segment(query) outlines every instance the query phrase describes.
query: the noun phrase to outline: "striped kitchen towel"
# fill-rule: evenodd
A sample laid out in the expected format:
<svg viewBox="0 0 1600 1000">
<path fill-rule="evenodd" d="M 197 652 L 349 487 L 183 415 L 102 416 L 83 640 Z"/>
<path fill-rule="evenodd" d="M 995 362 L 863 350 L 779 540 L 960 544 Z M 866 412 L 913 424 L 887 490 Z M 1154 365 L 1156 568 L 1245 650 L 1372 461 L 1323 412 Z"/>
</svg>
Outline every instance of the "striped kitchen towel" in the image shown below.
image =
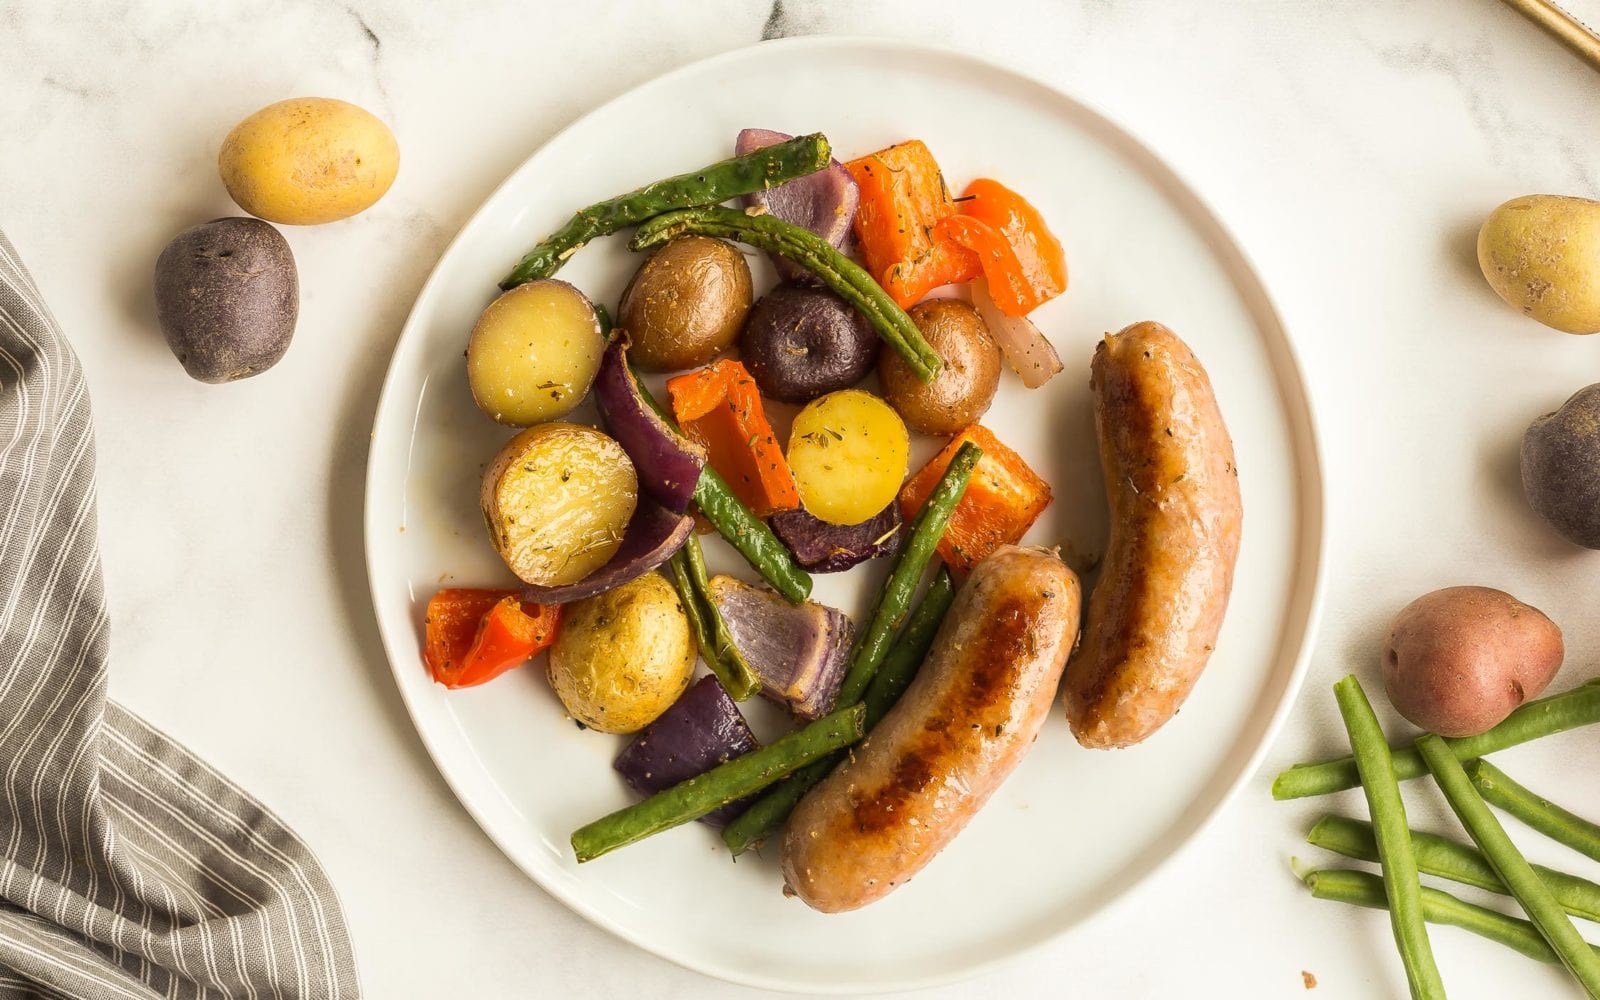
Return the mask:
<svg viewBox="0 0 1600 1000">
<path fill-rule="evenodd" d="M 93 433 L 85 381 L 75 357 L 5 236 L 0 233 L 0 997 L 143 998 L 354 998 L 360 994 L 353 953 L 338 901 L 319 863 L 301 840 L 261 804 L 161 732 L 106 698 L 108 635 L 96 533 Z"/>
</svg>

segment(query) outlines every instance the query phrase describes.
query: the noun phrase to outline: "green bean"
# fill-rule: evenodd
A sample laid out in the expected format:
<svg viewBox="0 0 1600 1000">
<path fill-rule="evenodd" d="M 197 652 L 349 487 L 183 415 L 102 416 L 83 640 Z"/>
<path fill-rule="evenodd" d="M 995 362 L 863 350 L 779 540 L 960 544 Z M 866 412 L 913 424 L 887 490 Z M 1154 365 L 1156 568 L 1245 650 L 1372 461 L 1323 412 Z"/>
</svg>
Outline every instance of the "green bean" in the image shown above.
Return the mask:
<svg viewBox="0 0 1600 1000">
<path fill-rule="evenodd" d="M 896 350 L 923 383 L 932 383 L 943 361 L 910 318 L 865 270 L 841 253 L 826 240 L 801 227 L 789 224 L 771 215 L 754 215 L 717 206 L 663 213 L 639 228 L 629 246 L 633 250 L 645 249 L 691 233 L 739 241 L 768 252 L 781 255 L 812 272 L 822 283 L 862 313 L 883 340 Z"/>
<path fill-rule="evenodd" d="M 1371 815 L 1386 895 L 1390 905 L 1392 931 L 1406 971 L 1410 991 L 1413 998 L 1442 998 L 1446 995 L 1432 953 L 1421 908 L 1420 884 L 1404 807 L 1394 773 L 1391 754 L 1380 725 L 1357 678 L 1352 673 L 1333 685 Z"/>
<path fill-rule="evenodd" d="M 755 793 L 802 766 L 859 740 L 864 732 L 864 708 L 856 704 L 830 714 L 763 747 L 727 761 L 710 770 L 581 827 L 571 835 L 571 845 L 580 864 L 670 828 L 687 823 L 729 803 Z"/>
<path fill-rule="evenodd" d="M 1410 834 L 1418 868 L 1421 872 L 1502 894 L 1510 893 L 1482 854 L 1470 845 L 1438 835 L 1413 830 Z M 1329 815 L 1319 820 L 1307 836 L 1308 843 L 1351 858 L 1375 862 L 1379 860 L 1372 825 L 1364 821 Z M 1567 912 L 1592 921 L 1600 921 L 1600 885 L 1578 876 L 1537 865 L 1532 867 Z"/>
<path fill-rule="evenodd" d="M 867 692 L 914 592 L 982 453 L 977 446 L 969 442 L 963 444 L 914 518 L 906 542 L 879 597 L 867 629 L 858 636 L 836 704 L 853 704 Z M 838 761 L 826 758 L 789 777 L 760 798 L 723 829 L 723 841 L 736 856 L 765 840 L 779 829 L 807 791 L 828 776 Z"/>
<path fill-rule="evenodd" d="M 569 257 L 589 241 L 673 210 L 712 205 L 771 187 L 791 179 L 813 173 L 828 166 L 832 152 L 824 135 L 818 133 L 799 137 L 709 165 L 692 172 L 660 180 L 633 191 L 587 207 L 526 254 L 500 285 L 503 290 L 556 273 Z"/>
<path fill-rule="evenodd" d="M 701 513 L 716 529 L 762 576 L 779 593 L 792 604 L 801 604 L 808 598 L 812 584 L 811 578 L 794 560 L 792 554 L 772 532 L 733 492 L 721 475 L 708 464 L 703 469 L 692 496 L 693 501 Z M 630 370 L 644 400 L 671 429 L 680 430 L 672 416 L 653 396 L 636 371 Z"/>
<path fill-rule="evenodd" d="M 862 697 L 887 653 L 897 629 L 908 612 L 911 600 L 956 508 L 964 494 L 973 471 L 983 454 L 981 448 L 969 441 L 962 444 L 910 524 L 906 540 L 881 591 L 866 628 L 857 638 L 839 696 L 839 704 L 853 704 Z"/>
<path fill-rule="evenodd" d="M 707 601 L 697 588 L 690 572 L 687 545 L 669 559 L 667 565 L 670 579 L 678 593 L 691 627 L 701 657 L 734 701 L 744 701 L 759 690 L 759 681 L 741 655 L 732 664 L 721 653 L 708 620 Z"/>
<path fill-rule="evenodd" d="M 1522 743 L 1600 721 L 1600 679 L 1594 679 L 1561 694 L 1526 703 L 1515 710 L 1501 723 L 1479 736 L 1445 740 L 1459 760 L 1473 759 Z M 1360 782 L 1352 757 L 1296 765 L 1282 772 L 1275 778 L 1272 788 L 1273 798 L 1281 800 L 1321 795 L 1356 787 Z M 1408 780 L 1427 774 L 1427 768 L 1413 746 L 1393 750 L 1395 774 L 1398 780 Z"/>
<path fill-rule="evenodd" d="M 1531 923 L 1460 899 L 1443 891 L 1426 886 L 1421 889 L 1422 916 L 1430 923 L 1456 926 L 1513 949 L 1533 959 L 1553 964 L 1559 963 L 1559 958 Z M 1378 875 L 1362 871 L 1331 869 L 1311 872 L 1303 878 L 1315 898 L 1379 909 L 1388 908 L 1382 880 Z"/>
<path fill-rule="evenodd" d="M 889 711 L 908 687 L 928 654 L 941 623 L 954 599 L 955 589 L 953 579 L 947 567 L 942 567 L 930 585 L 921 602 L 912 613 L 899 637 L 884 659 L 863 697 L 867 712 L 867 726 L 870 731 Z"/>
<path fill-rule="evenodd" d="M 682 551 L 684 555 L 690 581 L 703 605 L 707 622 L 717 655 L 727 666 L 729 672 L 738 678 L 740 693 L 730 692 L 735 701 L 741 701 L 760 690 L 761 682 L 748 661 L 738 647 L 711 593 L 709 578 L 702 550 L 698 538 L 691 534 Z"/>
<path fill-rule="evenodd" d="M 1591 998 L 1600 998 L 1600 957 L 1593 952 L 1553 896 L 1509 838 L 1446 743 L 1437 735 L 1425 734 L 1417 739 L 1417 748 L 1456 815 L 1502 881 L 1509 888 L 1540 933 Z"/>
<path fill-rule="evenodd" d="M 1486 760 L 1478 760 L 1466 764 L 1465 768 L 1484 799 L 1508 813 L 1536 831 L 1593 859 L 1600 860 L 1600 826 L 1544 799 L 1519 784 Z"/>
</svg>

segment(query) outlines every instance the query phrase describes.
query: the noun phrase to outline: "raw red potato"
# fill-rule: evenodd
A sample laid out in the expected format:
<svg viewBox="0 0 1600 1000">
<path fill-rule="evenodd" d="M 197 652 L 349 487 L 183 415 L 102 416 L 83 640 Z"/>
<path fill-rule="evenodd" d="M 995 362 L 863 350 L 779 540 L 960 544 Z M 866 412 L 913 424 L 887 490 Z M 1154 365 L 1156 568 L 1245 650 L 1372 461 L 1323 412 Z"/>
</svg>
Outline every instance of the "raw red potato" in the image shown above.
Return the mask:
<svg viewBox="0 0 1600 1000">
<path fill-rule="evenodd" d="M 855 626 L 844 612 L 810 601 L 795 607 L 773 592 L 727 576 L 712 577 L 709 596 L 730 630 L 734 641 L 762 682 L 763 693 L 807 721 L 822 717 L 832 708 L 844 676 L 849 650 L 854 640 Z"/>
<path fill-rule="evenodd" d="M 748 207 L 764 209 L 778 219 L 805 228 L 829 241 L 836 248 L 843 250 L 859 203 L 859 194 L 856 182 L 838 160 L 832 158 L 824 169 L 745 196 L 743 200 Z M 740 131 L 735 144 L 736 155 L 742 155 L 794 138 L 788 134 L 764 129 L 748 128 Z M 808 270 L 781 256 L 771 255 L 780 277 L 791 281 L 812 282 L 816 279 Z"/>
<path fill-rule="evenodd" d="M 559 626 L 560 607 L 524 604 L 512 590 L 449 588 L 437 592 L 428 604 L 425 619 L 424 659 L 435 681 L 451 689 L 480 685 L 526 662 L 534 655 L 554 642 Z"/>
<path fill-rule="evenodd" d="M 642 730 L 615 760 L 614 767 L 637 793 L 645 797 L 701 774 L 718 765 L 756 749 L 758 743 L 742 715 L 716 677 L 707 675 L 691 685 L 668 710 Z M 701 821 L 717 828 L 726 825 L 746 807 L 746 801 L 731 803 L 701 817 Z"/>
<path fill-rule="evenodd" d="M 1003 545 L 1017 543 L 1053 500 L 1049 484 L 1036 474 L 1017 453 L 999 441 L 988 429 L 976 424 L 963 431 L 904 485 L 899 496 L 903 513 L 910 518 L 919 509 L 962 444 L 970 440 L 984 452 L 938 546 L 939 555 L 953 568 L 964 573 Z"/>
</svg>

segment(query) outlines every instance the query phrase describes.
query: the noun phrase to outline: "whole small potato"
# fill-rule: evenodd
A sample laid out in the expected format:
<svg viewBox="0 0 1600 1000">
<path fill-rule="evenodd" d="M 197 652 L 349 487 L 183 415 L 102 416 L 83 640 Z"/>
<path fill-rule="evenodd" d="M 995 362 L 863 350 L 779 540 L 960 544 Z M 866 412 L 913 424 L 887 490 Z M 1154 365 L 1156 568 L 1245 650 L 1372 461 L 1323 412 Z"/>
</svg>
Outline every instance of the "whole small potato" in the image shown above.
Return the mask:
<svg viewBox="0 0 1600 1000">
<path fill-rule="evenodd" d="M 192 378 L 209 383 L 229 382 L 261 373 L 278 362 L 290 346 L 298 311 L 298 278 L 293 256 L 283 236 L 272 226 L 255 218 L 229 217 L 190 227 L 173 238 L 157 259 L 154 281 L 158 322 L 169 347 Z"/>
<path fill-rule="evenodd" d="M 1600 549 L 1600 383 L 1579 390 L 1557 410 L 1535 419 L 1525 433 L 1521 448 L 1521 474 L 1526 495 L 1533 510 L 1568 541 L 1592 549 Z"/>
<path fill-rule="evenodd" d="M 332 98 L 304 97 L 275 102 L 244 119 L 226 136 L 219 154 L 219 172 L 232 199 L 248 213 L 281 224 L 310 225 L 342 220 L 367 209 L 387 192 L 399 169 L 399 149 L 393 134 L 381 120 L 356 105 Z"/>
<path fill-rule="evenodd" d="M 1600 202 L 1582 198 L 1551 195 L 1533 195 L 1516 198 L 1498 207 L 1483 224 L 1478 237 L 1477 250 L 1480 266 L 1491 287 L 1504 301 L 1543 324 L 1573 334 L 1588 334 L 1600 331 Z"/>
<path fill-rule="evenodd" d="M 640 369 L 657 372 L 677 371 L 703 365 L 733 344 L 751 306 L 752 282 L 748 264 L 738 249 L 725 241 L 703 236 L 687 236 L 672 240 L 645 260 L 624 292 L 620 303 L 618 323 L 630 335 L 630 358 Z"/>
<path fill-rule="evenodd" d="M 1526 700 L 1542 694 L 1562 664 L 1564 649 L 1561 631 L 1545 614 L 1497 589 L 1465 585 L 1434 591 L 1413 601 L 1393 619 L 1382 649 L 1382 667 L 1388 696 L 1397 710 L 1406 718 L 1425 730 L 1449 737 L 1472 736 L 1492 728 Z"/>
<path fill-rule="evenodd" d="M 570 284 L 556 279 L 542 279 L 518 286 L 500 295 L 485 309 L 473 329 L 467 348 L 467 367 L 470 386 L 477 405 L 494 420 L 516 427 L 567 416 L 585 398 L 596 376 L 604 347 L 599 320 L 590 300 Z"/>
<path fill-rule="evenodd" d="M 998 389 L 1002 357 L 980 314 L 970 304 L 951 298 L 925 300 L 909 309 L 910 316 L 943 363 L 932 383 L 922 382 L 897 351 L 886 345 L 880 351 L 879 373 L 884 395 L 910 428 L 926 433 L 943 435 L 954 434 L 978 420 L 989 407 Z"/>
<path fill-rule="evenodd" d="M 674 587 L 658 572 L 650 572 L 603 594 L 565 605 L 561 629 L 550 651 L 548 666 L 550 681 L 567 711 L 584 726 L 610 733 L 633 733 L 656 719 L 684 692 L 691 678 L 697 653 L 688 620 Z"/>
<path fill-rule="evenodd" d="M 829 393 L 855 386 L 870 372 L 877 356 L 878 338 L 863 315 L 828 289 L 789 282 L 775 287 L 755 303 L 739 337 L 740 356 L 764 395 L 784 402 L 802 404 Z"/>
</svg>

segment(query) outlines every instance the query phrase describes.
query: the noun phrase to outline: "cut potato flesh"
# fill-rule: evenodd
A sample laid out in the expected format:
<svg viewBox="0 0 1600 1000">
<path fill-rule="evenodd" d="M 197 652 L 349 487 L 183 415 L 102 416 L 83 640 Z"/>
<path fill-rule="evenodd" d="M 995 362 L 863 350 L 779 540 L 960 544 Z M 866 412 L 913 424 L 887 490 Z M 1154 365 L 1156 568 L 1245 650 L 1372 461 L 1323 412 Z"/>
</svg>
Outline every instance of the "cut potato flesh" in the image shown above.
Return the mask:
<svg viewBox="0 0 1600 1000">
<path fill-rule="evenodd" d="M 615 555 L 637 503 L 638 482 L 633 465 L 619 443 L 596 429 L 558 421 L 529 428 L 512 438 L 486 469 L 481 496 L 482 511 L 494 546 L 517 577 L 530 585 L 556 586 L 578 582 Z"/>
</svg>

